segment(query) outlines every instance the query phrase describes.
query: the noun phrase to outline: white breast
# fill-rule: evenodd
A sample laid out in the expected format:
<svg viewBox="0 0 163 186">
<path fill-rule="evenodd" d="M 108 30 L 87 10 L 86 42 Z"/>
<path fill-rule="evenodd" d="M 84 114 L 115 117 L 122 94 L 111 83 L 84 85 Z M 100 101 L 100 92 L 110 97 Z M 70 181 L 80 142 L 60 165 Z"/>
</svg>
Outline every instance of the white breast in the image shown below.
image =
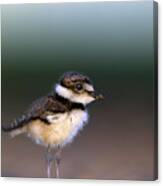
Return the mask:
<svg viewBox="0 0 163 186">
<path fill-rule="evenodd" d="M 83 127 L 86 123 L 88 119 L 88 115 L 87 111 L 83 111 L 78 109 L 74 110 L 70 111 L 72 112 L 61 114 L 49 115 L 47 118 L 51 124 L 52 125 L 50 125 L 53 132 L 51 132 L 51 138 L 58 142 L 59 145 L 63 146 L 67 144 L 68 143 L 72 142 L 72 141 L 77 134 Z M 54 147 L 56 144 L 57 143 L 54 143 Z"/>
<path fill-rule="evenodd" d="M 77 134 L 83 127 L 87 122 L 88 120 L 88 115 L 87 111 L 75 110 L 71 111 L 71 112 L 68 117 L 69 122 L 68 122 L 71 129 L 71 131 L 68 136 L 66 140 L 65 138 L 65 142 L 62 144 L 64 145 L 71 142 L 73 139 Z"/>
</svg>

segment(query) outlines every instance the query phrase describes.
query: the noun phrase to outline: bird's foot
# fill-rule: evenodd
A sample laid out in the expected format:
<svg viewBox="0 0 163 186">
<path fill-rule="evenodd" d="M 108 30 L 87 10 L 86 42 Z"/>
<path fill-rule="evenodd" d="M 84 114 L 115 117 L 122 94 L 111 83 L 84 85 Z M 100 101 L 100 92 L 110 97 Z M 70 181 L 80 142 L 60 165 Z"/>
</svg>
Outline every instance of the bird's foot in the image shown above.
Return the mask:
<svg viewBox="0 0 163 186">
<path fill-rule="evenodd" d="M 49 162 L 55 161 L 55 159 L 54 155 L 46 152 L 45 155 L 45 159 L 48 163 Z"/>
</svg>

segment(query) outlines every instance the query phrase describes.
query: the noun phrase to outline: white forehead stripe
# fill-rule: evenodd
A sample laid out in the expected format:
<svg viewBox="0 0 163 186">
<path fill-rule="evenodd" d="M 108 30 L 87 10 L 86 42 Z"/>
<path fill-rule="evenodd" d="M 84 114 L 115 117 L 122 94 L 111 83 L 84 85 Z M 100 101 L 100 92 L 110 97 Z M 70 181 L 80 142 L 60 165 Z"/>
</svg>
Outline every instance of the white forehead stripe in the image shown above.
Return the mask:
<svg viewBox="0 0 163 186">
<path fill-rule="evenodd" d="M 95 90 L 94 89 L 93 86 L 87 83 L 86 84 L 85 82 L 84 87 L 86 90 L 91 92 Z"/>
</svg>

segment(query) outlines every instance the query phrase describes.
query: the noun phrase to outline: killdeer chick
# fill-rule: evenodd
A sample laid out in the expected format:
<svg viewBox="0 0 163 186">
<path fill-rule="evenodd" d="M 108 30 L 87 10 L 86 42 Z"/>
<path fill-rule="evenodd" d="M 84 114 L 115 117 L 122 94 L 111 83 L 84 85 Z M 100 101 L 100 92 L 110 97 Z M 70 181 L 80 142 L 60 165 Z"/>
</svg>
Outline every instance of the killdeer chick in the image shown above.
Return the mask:
<svg viewBox="0 0 163 186">
<path fill-rule="evenodd" d="M 96 100 L 103 99 L 102 95 L 96 95 L 93 85 L 88 77 L 79 73 L 75 72 L 67 72 L 61 77 L 59 81 L 55 86 L 52 92 L 46 96 L 39 99 L 35 101 L 27 111 L 18 119 L 13 122 L 9 127 L 4 126 L 1 128 L 5 131 L 10 133 L 12 137 L 16 136 L 23 133 L 27 134 L 31 138 L 38 144 L 44 145 L 47 149 L 46 153 L 47 169 L 47 176 L 51 178 L 51 167 L 53 160 L 55 161 L 56 171 L 56 177 L 59 177 L 59 172 L 60 154 L 61 150 L 66 144 L 70 143 L 87 122 L 88 120 L 88 113 L 86 107 L 88 104 Z M 54 150 L 54 154 L 52 154 L 52 150 Z"/>
</svg>

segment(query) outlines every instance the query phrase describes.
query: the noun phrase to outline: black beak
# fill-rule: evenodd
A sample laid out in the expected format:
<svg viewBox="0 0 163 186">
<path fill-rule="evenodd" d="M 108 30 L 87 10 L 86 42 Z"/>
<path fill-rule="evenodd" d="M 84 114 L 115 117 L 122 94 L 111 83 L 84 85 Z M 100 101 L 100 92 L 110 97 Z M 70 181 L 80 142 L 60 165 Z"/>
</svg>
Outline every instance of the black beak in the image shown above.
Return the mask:
<svg viewBox="0 0 163 186">
<path fill-rule="evenodd" d="M 98 100 L 103 100 L 104 98 L 105 97 L 101 94 L 100 94 L 95 97 L 97 101 Z"/>
<path fill-rule="evenodd" d="M 103 95 L 99 94 L 98 96 L 95 92 L 90 92 L 90 95 L 96 99 L 94 100 L 103 100 L 104 99 Z"/>
</svg>

